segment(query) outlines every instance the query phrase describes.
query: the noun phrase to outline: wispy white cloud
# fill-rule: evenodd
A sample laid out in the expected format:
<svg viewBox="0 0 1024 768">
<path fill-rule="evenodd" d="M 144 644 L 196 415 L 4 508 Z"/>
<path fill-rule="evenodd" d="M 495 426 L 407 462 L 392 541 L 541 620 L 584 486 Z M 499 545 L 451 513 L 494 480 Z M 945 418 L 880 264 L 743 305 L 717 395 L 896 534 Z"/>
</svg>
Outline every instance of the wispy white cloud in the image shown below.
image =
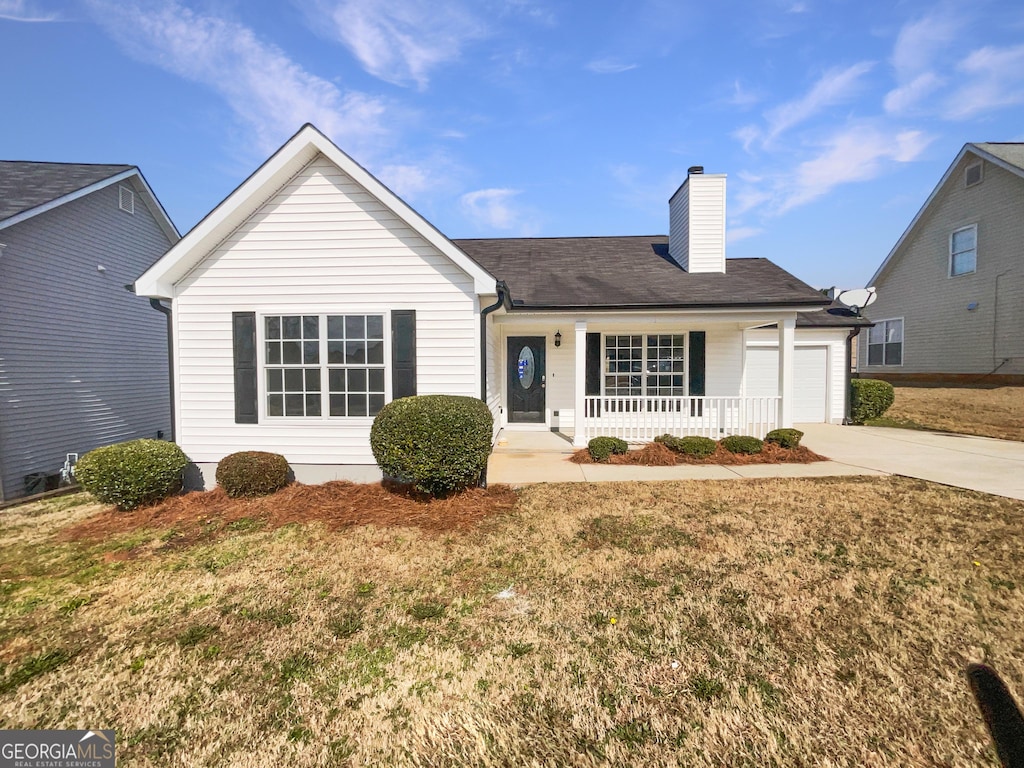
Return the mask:
<svg viewBox="0 0 1024 768">
<path fill-rule="evenodd" d="M 98 20 L 129 55 L 212 89 L 224 99 L 240 121 L 253 132 L 259 152 L 273 151 L 304 122 L 311 122 L 343 146 L 365 158 L 371 157 L 380 137 L 386 133 L 384 116 L 387 109 L 383 100 L 358 92 L 340 90 L 336 85 L 303 69 L 278 47 L 260 40 L 250 28 L 231 20 L 194 11 L 173 0 L 141 3 L 122 0 L 88 0 L 88 5 Z"/>
<path fill-rule="evenodd" d="M 478 226 L 488 229 L 504 231 L 515 231 L 521 234 L 527 234 L 534 228 L 528 211 L 517 204 L 515 198 L 521 194 L 520 190 L 505 188 L 491 188 L 478 190 L 463 194 L 460 199 L 460 205 L 465 215 Z"/>
<path fill-rule="evenodd" d="M 854 126 L 842 129 L 827 140 L 817 156 L 801 163 L 792 176 L 780 179 L 781 185 L 776 191 L 775 213 L 779 214 L 818 199 L 840 185 L 873 179 L 885 171 L 889 164 L 910 162 L 918 157 L 932 139 L 920 131 L 905 130 L 893 135 L 874 126 Z"/>
<path fill-rule="evenodd" d="M 487 24 L 477 15 L 459 2 L 436 3 L 431 0 L 301 0 L 315 31 L 327 34 L 348 48 L 367 72 L 387 82 L 398 85 L 414 85 L 422 90 L 428 86 L 431 71 L 444 64 L 457 60 L 467 44 L 490 34 Z"/>
<path fill-rule="evenodd" d="M 756 236 L 762 234 L 765 228 L 749 226 L 733 226 L 726 229 L 726 236 L 727 244 L 733 244 Z"/>
<path fill-rule="evenodd" d="M 765 115 L 768 125 L 764 143 L 768 143 L 786 131 L 804 122 L 831 106 L 843 103 L 851 99 L 859 91 L 861 78 L 874 67 L 874 62 L 865 61 L 843 68 L 833 68 L 824 73 L 804 96 L 780 105 L 768 111 Z"/>
<path fill-rule="evenodd" d="M 747 108 L 752 106 L 762 100 L 760 96 L 754 92 L 743 87 L 739 80 L 735 80 L 733 84 L 732 92 L 726 101 L 731 105 L 742 108 Z"/>
<path fill-rule="evenodd" d="M 925 72 L 889 91 L 884 98 L 883 105 L 887 113 L 899 115 L 905 113 L 920 103 L 944 84 L 944 79 L 933 72 Z"/>
<path fill-rule="evenodd" d="M 62 20 L 59 14 L 51 12 L 43 12 L 37 9 L 34 3 L 30 3 L 25 0 L 0 0 L 0 19 L 12 21 L 37 23 L 58 21 Z"/>
<path fill-rule="evenodd" d="M 903 113 L 914 107 L 943 85 L 944 80 L 938 73 L 936 63 L 945 59 L 943 53 L 955 38 L 962 22 L 948 14 L 945 10 L 938 10 L 904 25 L 897 36 L 891 60 L 898 86 L 890 91 L 884 99 L 884 109 L 893 115 Z"/>
<path fill-rule="evenodd" d="M 946 101 L 945 118 L 958 120 L 971 118 L 983 113 L 1008 106 L 1024 103 L 1024 45 L 1003 48 L 988 46 L 975 50 L 959 63 L 957 70 L 965 75 L 967 80 L 954 91 Z"/>
<path fill-rule="evenodd" d="M 916 130 L 889 128 L 877 120 L 844 126 L 803 152 L 810 155 L 792 170 L 766 171 L 756 174 L 741 171 L 733 188 L 730 215 L 741 225 L 740 217 L 753 213 L 762 219 L 775 217 L 819 199 L 843 185 L 871 180 L 891 171 L 895 165 L 915 161 L 934 138 Z"/>
<path fill-rule="evenodd" d="M 593 60 L 585 65 L 586 69 L 596 74 L 616 74 L 636 69 L 638 65 L 634 63 L 627 63 L 614 59 L 604 58 L 606 59 Z"/>
</svg>

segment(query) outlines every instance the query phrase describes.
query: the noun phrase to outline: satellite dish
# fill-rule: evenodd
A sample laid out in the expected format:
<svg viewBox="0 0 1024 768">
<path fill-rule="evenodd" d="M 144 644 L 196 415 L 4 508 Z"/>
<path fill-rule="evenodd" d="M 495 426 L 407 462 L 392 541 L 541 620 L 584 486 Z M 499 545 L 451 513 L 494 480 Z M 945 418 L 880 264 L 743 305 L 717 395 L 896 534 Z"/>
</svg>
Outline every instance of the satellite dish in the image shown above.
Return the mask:
<svg viewBox="0 0 1024 768">
<path fill-rule="evenodd" d="M 877 293 L 875 287 L 867 287 L 869 288 L 853 289 L 841 292 L 836 296 L 836 300 L 850 308 L 859 316 L 860 310 L 872 304 L 877 298 Z"/>
</svg>

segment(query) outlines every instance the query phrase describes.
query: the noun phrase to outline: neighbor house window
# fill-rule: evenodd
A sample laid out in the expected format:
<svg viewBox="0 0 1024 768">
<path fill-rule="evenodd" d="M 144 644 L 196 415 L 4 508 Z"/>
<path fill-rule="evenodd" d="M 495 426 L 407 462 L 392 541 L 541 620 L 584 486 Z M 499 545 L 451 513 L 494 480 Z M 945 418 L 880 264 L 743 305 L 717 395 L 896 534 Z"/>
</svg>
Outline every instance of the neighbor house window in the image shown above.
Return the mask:
<svg viewBox="0 0 1024 768">
<path fill-rule="evenodd" d="M 979 184 L 983 181 L 983 163 L 979 161 L 966 167 L 965 172 L 965 186 L 970 187 Z"/>
<path fill-rule="evenodd" d="M 685 334 L 633 334 L 629 335 L 609 335 L 605 337 L 605 360 L 604 393 L 608 396 L 680 396 L 686 395 L 685 382 Z"/>
<path fill-rule="evenodd" d="M 878 321 L 869 331 L 868 338 L 868 365 L 902 365 L 903 329 L 903 318 Z"/>
<path fill-rule="evenodd" d="M 950 276 L 956 276 L 975 272 L 977 257 L 977 229 L 976 224 L 953 231 L 950 240 Z"/>
<path fill-rule="evenodd" d="M 384 346 L 384 323 L 382 315 L 276 315 L 264 317 L 264 357 L 267 417 L 373 417 L 384 406 L 385 392 Z"/>
</svg>

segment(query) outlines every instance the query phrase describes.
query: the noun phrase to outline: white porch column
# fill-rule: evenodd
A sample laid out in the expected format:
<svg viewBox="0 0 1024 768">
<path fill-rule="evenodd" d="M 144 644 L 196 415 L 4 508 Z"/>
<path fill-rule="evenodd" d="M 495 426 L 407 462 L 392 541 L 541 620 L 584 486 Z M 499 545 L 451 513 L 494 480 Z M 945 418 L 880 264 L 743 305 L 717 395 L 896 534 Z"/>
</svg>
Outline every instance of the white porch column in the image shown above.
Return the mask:
<svg viewBox="0 0 1024 768">
<path fill-rule="evenodd" d="M 585 320 L 577 320 L 575 324 L 575 360 L 574 383 L 574 433 L 573 446 L 578 447 L 585 447 L 587 443 L 583 427 L 585 415 L 586 371 L 586 344 L 587 324 Z"/>
<path fill-rule="evenodd" d="M 778 389 L 780 397 L 778 420 L 780 428 L 788 428 L 793 426 L 794 370 L 795 315 L 782 319 L 778 324 Z"/>
</svg>

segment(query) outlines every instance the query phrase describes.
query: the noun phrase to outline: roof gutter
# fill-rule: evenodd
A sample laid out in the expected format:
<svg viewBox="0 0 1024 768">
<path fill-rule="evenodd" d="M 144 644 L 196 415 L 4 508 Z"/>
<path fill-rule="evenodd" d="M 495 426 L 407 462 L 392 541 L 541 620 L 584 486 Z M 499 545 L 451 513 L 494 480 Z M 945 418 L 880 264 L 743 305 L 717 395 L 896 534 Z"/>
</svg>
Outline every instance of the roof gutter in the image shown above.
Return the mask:
<svg viewBox="0 0 1024 768">
<path fill-rule="evenodd" d="M 167 328 L 167 342 L 170 416 L 170 442 L 176 442 L 175 424 L 176 424 L 174 379 L 173 342 L 173 333 L 172 312 L 170 308 L 162 304 L 158 298 L 149 298 L 151 307 L 165 315 Z"/>
</svg>

